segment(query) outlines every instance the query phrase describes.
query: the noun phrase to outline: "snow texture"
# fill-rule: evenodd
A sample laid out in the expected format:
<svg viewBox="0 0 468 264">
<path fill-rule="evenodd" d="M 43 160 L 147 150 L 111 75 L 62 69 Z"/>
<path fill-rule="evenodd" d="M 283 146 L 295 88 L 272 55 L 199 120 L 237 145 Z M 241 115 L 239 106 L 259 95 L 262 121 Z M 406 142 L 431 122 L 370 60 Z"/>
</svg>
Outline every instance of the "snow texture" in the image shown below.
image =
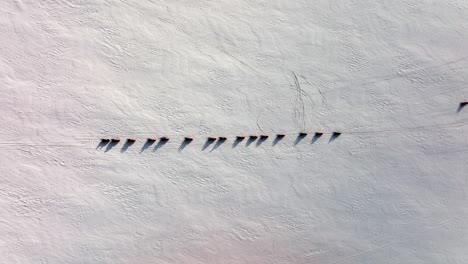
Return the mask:
<svg viewBox="0 0 468 264">
<path fill-rule="evenodd" d="M 215 0 L 120 0 L 2 0 L 0 10 L 0 263 L 145 263 L 208 264 L 266 263 L 323 264 L 468 263 L 468 108 L 460 107 L 460 102 L 468 99 L 468 0 L 379 1 L 329 0 Z M 235 136 L 264 135 L 269 138 L 235 142 Z M 98 146 L 102 138 L 120 137 L 120 143 Z M 169 137 L 168 143 L 146 142 L 147 137 Z M 207 142 L 207 137 L 227 137 L 226 141 Z M 135 144 L 125 143 L 126 138 L 136 138 Z M 286 134 L 282 140 L 275 140 L 275 134 Z M 181 145 L 184 136 L 194 141 Z M 306 137 L 297 138 L 298 132 L 308 132 Z M 334 130 L 343 134 L 331 139 Z M 325 133 L 314 139 L 314 132 Z"/>
</svg>

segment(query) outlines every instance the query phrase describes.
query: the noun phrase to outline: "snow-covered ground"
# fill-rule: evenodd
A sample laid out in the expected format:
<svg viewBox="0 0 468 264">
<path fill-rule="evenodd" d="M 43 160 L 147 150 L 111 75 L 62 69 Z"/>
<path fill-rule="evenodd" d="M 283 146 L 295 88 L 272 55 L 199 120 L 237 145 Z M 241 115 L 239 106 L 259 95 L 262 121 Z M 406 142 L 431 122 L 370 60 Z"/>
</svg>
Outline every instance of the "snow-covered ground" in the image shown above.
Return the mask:
<svg viewBox="0 0 468 264">
<path fill-rule="evenodd" d="M 141 0 L 112 1 L 94 0 L 2 0 L 0 10 L 0 263 L 207 263 L 211 264 L 264 263 L 323 264 L 468 263 L 468 107 L 459 109 L 459 103 L 468 98 L 468 0 L 385 1 L 323 0 L 312 1 L 280 0 L 157 1 Z M 266 140 L 234 144 L 235 136 L 270 135 Z M 113 147 L 98 145 L 102 137 L 119 137 L 123 140 Z M 167 145 L 145 144 L 146 137 L 170 137 Z M 225 142 L 205 144 L 208 136 L 228 138 Z M 185 136 L 194 138 L 190 144 L 180 147 Z M 324 132 L 323 136 L 313 142 L 313 132 Z M 132 145 L 124 144 L 128 137 L 138 140 Z M 343 134 L 330 141 L 333 130 Z M 297 138 L 297 132 L 309 133 L 304 139 Z M 275 134 L 287 135 L 275 143 Z"/>
</svg>

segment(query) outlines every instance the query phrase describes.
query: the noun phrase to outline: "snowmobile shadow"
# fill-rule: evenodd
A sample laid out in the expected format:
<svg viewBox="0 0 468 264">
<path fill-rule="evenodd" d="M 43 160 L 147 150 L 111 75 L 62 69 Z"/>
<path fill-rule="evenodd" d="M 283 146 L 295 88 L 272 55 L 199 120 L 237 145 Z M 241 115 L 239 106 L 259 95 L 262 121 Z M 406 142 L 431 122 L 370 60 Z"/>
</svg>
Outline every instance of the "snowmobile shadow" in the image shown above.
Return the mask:
<svg viewBox="0 0 468 264">
<path fill-rule="evenodd" d="M 313 137 L 311 143 L 312 144 L 314 144 L 318 139 L 322 137 L 323 134 L 321 133 L 316 133 Z"/>
<path fill-rule="evenodd" d="M 155 146 L 153 150 L 153 152 L 155 152 L 164 146 L 168 141 L 169 140 L 165 140 L 161 139 Z"/>
<path fill-rule="evenodd" d="M 140 153 L 144 152 L 146 150 L 151 146 L 154 144 L 155 140 L 148 139 L 142 147 L 140 151 Z"/>
<path fill-rule="evenodd" d="M 272 146 L 276 146 L 284 137 L 284 135 L 277 135 L 273 141 Z"/>
<path fill-rule="evenodd" d="M 251 137 L 253 136 L 249 137 L 246 143 L 246 145 L 247 147 L 251 145 L 252 143 L 256 141 L 257 137 Z"/>
<path fill-rule="evenodd" d="M 342 133 L 334 132 L 331 136 L 329 140 L 329 144 L 330 143 L 336 140 L 341 134 Z"/>
<path fill-rule="evenodd" d="M 297 145 L 308 135 L 304 134 L 299 134 L 296 139 L 294 143 L 294 145 Z"/>
<path fill-rule="evenodd" d="M 267 140 L 267 137 L 261 137 L 257 140 L 256 145 L 256 147 L 258 147 L 264 142 Z"/>
<path fill-rule="evenodd" d="M 468 104 L 468 103 L 464 102 L 460 103 L 457 109 L 457 113 L 461 112 Z"/>
<path fill-rule="evenodd" d="M 119 143 L 119 141 L 110 141 L 112 142 L 108 143 L 104 152 L 108 152 L 109 151 Z"/>
<path fill-rule="evenodd" d="M 213 147 L 210 152 L 214 151 L 216 149 L 222 145 L 226 140 L 227 139 L 222 138 L 224 139 L 219 138 L 216 142 L 216 143 Z"/>
<path fill-rule="evenodd" d="M 120 151 L 122 153 L 126 152 L 128 148 L 134 144 L 136 142 L 132 141 L 126 141 L 124 145 L 122 147 Z"/>
<path fill-rule="evenodd" d="M 204 144 L 202 148 L 202 151 L 206 150 L 211 144 L 215 142 L 215 139 L 213 138 L 208 138 Z"/>
<path fill-rule="evenodd" d="M 97 150 L 104 148 L 108 143 L 109 145 L 110 140 L 103 140 L 105 139 L 101 140 L 97 147 L 96 146 L 96 150 Z"/>
<path fill-rule="evenodd" d="M 245 139 L 242 137 L 237 137 L 234 142 L 233 141 L 232 148 L 238 147 L 237 146 Z"/>
<path fill-rule="evenodd" d="M 180 152 L 192 142 L 193 141 L 187 138 L 186 137 L 179 147 L 178 150 Z"/>
</svg>

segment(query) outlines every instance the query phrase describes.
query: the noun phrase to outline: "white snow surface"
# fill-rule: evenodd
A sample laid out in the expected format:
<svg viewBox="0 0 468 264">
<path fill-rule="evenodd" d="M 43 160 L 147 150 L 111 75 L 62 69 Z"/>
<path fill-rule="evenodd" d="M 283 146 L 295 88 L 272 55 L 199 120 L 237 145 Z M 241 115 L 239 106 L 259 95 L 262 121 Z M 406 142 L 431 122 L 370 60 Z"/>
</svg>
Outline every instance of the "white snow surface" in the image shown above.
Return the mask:
<svg viewBox="0 0 468 264">
<path fill-rule="evenodd" d="M 2 0 L 0 10 L 0 263 L 208 263 L 387 264 L 402 263 L 468 263 L 468 108 L 458 109 L 459 103 L 468 98 L 468 0 L 379 1 L 329 0 L 302 1 L 296 0 L 172 0 Z M 270 135 L 263 143 L 243 141 L 233 148 L 235 135 Z M 147 137 L 169 136 L 170 140 L 165 146 L 143 148 Z M 97 148 L 102 137 L 121 137 L 122 141 L 112 148 Z M 223 143 L 202 149 L 208 136 L 229 138 Z M 193 142 L 178 150 L 184 136 L 193 137 Z M 312 134 L 318 130 L 325 134 L 312 144 Z M 274 146 L 273 140 L 276 133 L 287 135 Z M 310 133 L 296 145 L 297 132 Z M 343 135 L 330 142 L 331 132 L 340 131 Z M 129 136 L 137 142 L 125 149 L 124 144 Z"/>
</svg>

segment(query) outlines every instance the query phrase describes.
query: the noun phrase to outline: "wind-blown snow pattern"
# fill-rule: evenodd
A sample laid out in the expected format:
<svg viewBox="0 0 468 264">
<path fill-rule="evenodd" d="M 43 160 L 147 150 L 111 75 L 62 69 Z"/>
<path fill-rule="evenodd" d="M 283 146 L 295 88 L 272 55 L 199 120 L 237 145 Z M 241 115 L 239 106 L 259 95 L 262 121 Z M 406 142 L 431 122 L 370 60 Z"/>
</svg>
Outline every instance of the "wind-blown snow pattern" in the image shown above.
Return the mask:
<svg viewBox="0 0 468 264">
<path fill-rule="evenodd" d="M 263 263 L 321 264 L 468 263 L 468 108 L 459 105 L 468 99 L 468 4 L 467 0 L 433 1 L 273 0 L 166 1 L 146 0 L 46 0 L 5 0 L 0 5 L 0 263 L 129 263 L 226 264 Z M 118 144 L 99 146 L 101 138 L 121 138 Z M 158 138 L 166 136 L 169 140 L 162 145 Z M 242 142 L 235 142 L 237 136 L 246 136 Z M 184 137 L 194 138 L 181 146 Z M 269 137 L 249 140 L 252 135 Z M 342 134 L 331 139 L 332 131 Z M 298 140 L 299 132 L 309 133 Z M 286 135 L 275 141 L 276 134 Z M 126 144 L 127 138 L 137 140 Z"/>
</svg>

